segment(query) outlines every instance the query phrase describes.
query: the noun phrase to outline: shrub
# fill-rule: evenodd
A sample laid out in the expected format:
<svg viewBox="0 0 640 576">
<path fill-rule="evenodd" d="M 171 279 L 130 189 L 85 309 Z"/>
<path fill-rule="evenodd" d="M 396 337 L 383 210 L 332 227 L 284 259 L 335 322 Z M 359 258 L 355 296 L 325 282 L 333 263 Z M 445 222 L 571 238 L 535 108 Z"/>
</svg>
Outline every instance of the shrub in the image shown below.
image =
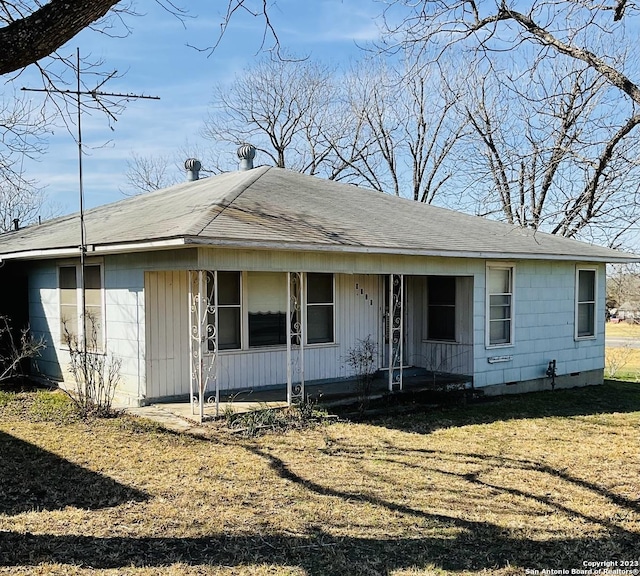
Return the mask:
<svg viewBox="0 0 640 576">
<path fill-rule="evenodd" d="M 359 411 L 364 412 L 368 407 L 371 394 L 372 385 L 377 368 L 377 355 L 378 351 L 377 346 L 370 334 L 363 340 L 358 340 L 355 346 L 349 348 L 345 361 L 355 375 L 359 406 Z"/>
<path fill-rule="evenodd" d="M 86 342 L 81 342 L 79 338 L 69 330 L 68 326 L 64 323 L 64 340 L 69 350 L 70 358 L 70 369 L 75 382 L 75 388 L 70 397 L 74 402 L 81 416 L 85 418 L 92 416 L 104 417 L 113 415 L 112 403 L 116 388 L 120 381 L 121 359 L 100 351 L 98 332 L 99 326 L 96 321 L 91 315 L 87 315 L 86 322 L 87 329 Z"/>
</svg>

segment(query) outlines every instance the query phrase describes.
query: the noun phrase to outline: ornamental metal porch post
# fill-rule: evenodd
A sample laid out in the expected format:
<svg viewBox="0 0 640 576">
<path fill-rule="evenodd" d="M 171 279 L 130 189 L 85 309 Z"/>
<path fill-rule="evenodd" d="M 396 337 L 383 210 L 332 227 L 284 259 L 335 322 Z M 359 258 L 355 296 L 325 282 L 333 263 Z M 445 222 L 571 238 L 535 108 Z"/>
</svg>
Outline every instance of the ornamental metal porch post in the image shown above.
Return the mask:
<svg viewBox="0 0 640 576">
<path fill-rule="evenodd" d="M 304 274 L 297 272 L 287 272 L 287 401 L 288 405 L 304 401 L 304 334 L 303 323 Z M 297 371 L 298 384 L 293 385 L 294 375 Z M 297 351 L 297 365 L 294 359 L 294 351 Z"/>
<path fill-rule="evenodd" d="M 403 334 L 404 324 L 403 320 L 404 286 L 404 278 L 402 274 L 390 274 L 389 279 L 389 320 L 388 324 L 389 362 L 389 375 L 388 383 L 389 391 L 393 391 L 395 386 L 402 391 L 403 383 Z"/>
<path fill-rule="evenodd" d="M 215 390 L 216 417 L 219 412 L 219 387 L 217 370 L 218 332 L 217 295 L 217 272 L 207 274 L 205 270 L 189 271 L 189 322 L 190 372 L 190 400 L 192 407 L 192 414 L 195 414 L 195 405 L 198 404 L 200 422 L 204 419 L 205 392 L 211 371 L 214 370 Z M 205 360 L 209 361 L 205 370 Z M 196 399 L 196 389 L 198 395 Z"/>
</svg>

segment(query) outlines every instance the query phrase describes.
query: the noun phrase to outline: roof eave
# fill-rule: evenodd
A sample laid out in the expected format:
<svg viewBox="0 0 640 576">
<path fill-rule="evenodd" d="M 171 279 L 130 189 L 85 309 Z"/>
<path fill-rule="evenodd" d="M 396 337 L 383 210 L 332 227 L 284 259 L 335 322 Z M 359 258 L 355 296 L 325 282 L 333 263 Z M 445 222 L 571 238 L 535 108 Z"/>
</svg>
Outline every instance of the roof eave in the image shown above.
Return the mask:
<svg viewBox="0 0 640 576">
<path fill-rule="evenodd" d="M 274 241 L 258 241 L 242 239 L 217 239 L 189 236 L 175 238 L 128 242 L 113 244 L 88 244 L 87 255 L 102 255 L 164 250 L 192 246 L 205 246 L 236 249 L 270 250 L 364 254 L 377 254 L 403 256 L 443 257 L 476 259 L 507 260 L 542 260 L 575 261 L 607 263 L 625 263 L 640 262 L 640 255 L 631 254 L 623 256 L 619 253 L 615 255 L 561 254 L 550 253 L 541 254 L 501 251 L 478 251 L 398 248 L 381 246 L 365 246 L 325 243 L 309 243 Z M 39 259 L 74 257 L 79 255 L 79 247 L 63 247 L 59 248 L 24 251 L 5 254 L 0 254 L 0 260 Z"/>
<path fill-rule="evenodd" d="M 577 261 L 609 263 L 623 263 L 640 262 L 640 255 L 619 256 L 558 254 L 540 254 L 513 252 L 474 251 L 431 249 L 417 249 L 374 246 L 364 246 L 324 243 L 306 243 L 275 241 L 227 240 L 190 237 L 185 239 L 186 244 L 243 249 L 254 249 L 267 250 L 272 249 L 294 251 L 370 254 L 381 254 L 409 256 L 443 257 L 481 259 L 518 260 L 544 260 Z"/>
<path fill-rule="evenodd" d="M 137 252 L 154 251 L 181 247 L 185 245 L 185 238 L 173 238 L 171 239 L 163 239 L 141 242 L 133 242 L 113 244 L 87 244 L 86 254 L 89 256 Z M 46 249 L 30 250 L 23 251 L 4 254 L 0 254 L 0 260 L 43 259 L 75 257 L 79 256 L 80 250 L 78 246 L 74 247 L 66 247 Z"/>
</svg>

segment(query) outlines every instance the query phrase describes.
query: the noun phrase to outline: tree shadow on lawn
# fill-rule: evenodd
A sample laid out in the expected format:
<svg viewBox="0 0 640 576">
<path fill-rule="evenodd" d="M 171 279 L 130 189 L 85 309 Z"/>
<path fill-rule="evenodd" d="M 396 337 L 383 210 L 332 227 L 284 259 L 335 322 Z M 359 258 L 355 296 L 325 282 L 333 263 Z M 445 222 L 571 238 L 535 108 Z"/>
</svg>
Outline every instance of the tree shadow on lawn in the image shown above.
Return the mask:
<svg viewBox="0 0 640 576">
<path fill-rule="evenodd" d="M 60 509 L 69 506 L 85 509 L 96 509 L 115 506 L 130 501 L 145 501 L 149 496 L 141 491 L 122 484 L 108 477 L 72 463 L 54 454 L 0 431 L 0 514 L 15 515 L 23 512 Z"/>
<path fill-rule="evenodd" d="M 607 380 L 603 385 L 481 398 L 467 403 L 455 402 L 443 402 L 435 406 L 426 396 L 423 403 L 417 400 L 409 414 L 394 411 L 395 406 L 390 406 L 387 414 L 378 414 L 360 419 L 371 423 L 393 429 L 427 433 L 445 427 L 484 424 L 515 419 L 533 419 L 537 418 L 586 416 L 600 414 L 640 412 L 640 383 Z M 416 417 L 416 413 L 421 413 L 423 417 Z"/>
<path fill-rule="evenodd" d="M 638 558 L 640 535 L 618 526 L 613 519 L 591 518 L 555 502 L 524 492 L 517 492 L 517 496 L 535 499 L 551 507 L 550 514 L 559 513 L 571 516 L 578 522 L 596 523 L 594 529 L 583 538 L 536 539 L 535 534 L 530 537 L 519 537 L 508 529 L 488 522 L 478 522 L 446 515 L 430 513 L 408 504 L 389 501 L 376 496 L 322 486 L 295 473 L 278 457 L 255 446 L 245 447 L 262 459 L 283 479 L 301 485 L 310 493 L 378 507 L 397 514 L 415 518 L 415 534 L 409 537 L 370 538 L 353 536 L 336 536 L 317 526 L 310 526 L 306 534 L 295 535 L 260 531 L 248 534 L 230 535 L 217 533 L 196 538 L 164 537 L 110 537 L 41 535 L 0 532 L 0 566 L 32 566 L 42 563 L 51 563 L 89 566 L 95 569 L 112 569 L 138 567 L 167 567 L 173 564 L 224 566 L 236 567 L 260 564 L 301 567 L 308 575 L 347 574 L 354 575 L 375 574 L 386 575 L 397 569 L 430 569 L 434 567 L 454 571 L 508 569 L 584 569 L 583 561 L 621 560 L 632 561 Z M 638 509 L 632 502 L 620 501 L 621 515 Z M 470 485 L 482 483 L 482 479 L 469 477 Z"/>
<path fill-rule="evenodd" d="M 42 563 L 81 565 L 99 569 L 112 569 L 138 567 L 160 567 L 178 563 L 191 565 L 230 566 L 260 565 L 300 566 L 311 576 L 334 574 L 387 574 L 397 569 L 437 567 L 447 570 L 489 570 L 510 567 L 559 569 L 583 568 L 584 560 L 636 560 L 640 537 L 622 530 L 595 538 L 542 540 L 512 538 L 506 530 L 490 524 L 434 519 L 444 530 L 447 524 L 464 528 L 456 537 L 422 537 L 418 528 L 414 537 L 392 538 L 367 538 L 334 536 L 318 529 L 306 535 L 272 534 L 228 535 L 216 534 L 209 537 L 189 538 L 164 537 L 152 538 L 35 535 L 0 531 L 0 566 L 32 566 Z"/>
</svg>

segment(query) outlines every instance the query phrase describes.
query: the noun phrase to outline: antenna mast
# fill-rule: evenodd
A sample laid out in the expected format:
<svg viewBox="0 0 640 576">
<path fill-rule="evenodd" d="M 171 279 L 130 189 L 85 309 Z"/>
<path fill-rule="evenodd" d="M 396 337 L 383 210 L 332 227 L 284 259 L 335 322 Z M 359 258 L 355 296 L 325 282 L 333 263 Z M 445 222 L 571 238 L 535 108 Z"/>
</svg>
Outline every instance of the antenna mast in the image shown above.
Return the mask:
<svg viewBox="0 0 640 576">
<path fill-rule="evenodd" d="M 86 355 L 87 351 L 85 265 L 87 243 L 84 216 L 83 162 L 81 117 L 82 113 L 82 96 L 90 96 L 104 113 L 117 122 L 116 117 L 99 98 L 106 97 L 120 98 L 124 100 L 144 99 L 159 100 L 159 97 L 140 94 L 107 92 L 99 90 L 109 80 L 114 77 L 117 71 L 111 73 L 92 90 L 82 90 L 81 82 L 80 49 L 76 48 L 76 90 L 64 90 L 51 87 L 38 89 L 22 87 L 23 91 L 52 93 L 64 95 L 72 95 L 76 97 L 77 117 L 78 170 L 79 182 L 80 254 L 80 289 L 81 293 L 82 325 L 81 331 L 82 339 L 82 352 Z"/>
</svg>

